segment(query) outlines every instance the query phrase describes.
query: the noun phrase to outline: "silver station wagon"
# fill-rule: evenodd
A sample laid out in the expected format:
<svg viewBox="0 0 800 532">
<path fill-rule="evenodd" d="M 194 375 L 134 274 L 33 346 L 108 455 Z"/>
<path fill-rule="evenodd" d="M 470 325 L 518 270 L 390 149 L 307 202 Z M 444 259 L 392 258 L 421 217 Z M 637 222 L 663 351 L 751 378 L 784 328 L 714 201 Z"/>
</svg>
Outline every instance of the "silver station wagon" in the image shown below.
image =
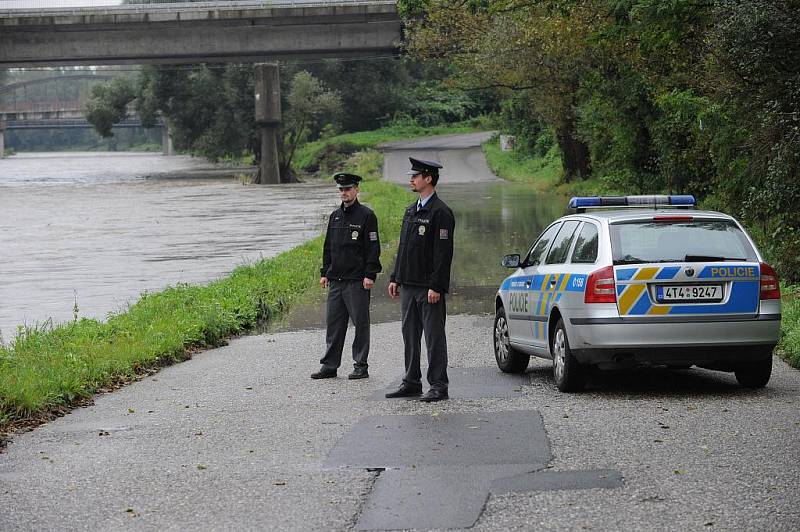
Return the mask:
<svg viewBox="0 0 800 532">
<path fill-rule="evenodd" d="M 584 387 L 590 369 L 610 369 L 649 365 L 685 368 L 695 365 L 710 369 L 733 372 L 741 386 L 765 387 L 772 370 L 772 351 L 778 341 L 781 315 L 779 282 L 774 269 L 764 262 L 751 238 L 733 217 L 716 212 L 696 210 L 693 196 L 572 197 L 569 206 L 575 212 L 548 225 L 523 258 L 516 254 L 503 257 L 503 265 L 516 270 L 504 280 L 497 294 L 494 327 L 494 350 L 498 365 L 503 372 L 525 372 L 531 355 L 552 359 L 555 383 L 562 392 L 579 391 Z"/>
</svg>

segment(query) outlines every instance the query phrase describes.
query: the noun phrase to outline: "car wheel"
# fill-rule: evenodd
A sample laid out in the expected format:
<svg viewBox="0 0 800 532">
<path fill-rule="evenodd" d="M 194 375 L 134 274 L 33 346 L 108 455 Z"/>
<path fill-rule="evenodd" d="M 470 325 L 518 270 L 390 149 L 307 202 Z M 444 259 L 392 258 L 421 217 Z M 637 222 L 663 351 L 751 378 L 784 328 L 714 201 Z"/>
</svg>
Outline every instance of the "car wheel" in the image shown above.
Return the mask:
<svg viewBox="0 0 800 532">
<path fill-rule="evenodd" d="M 760 388 L 765 386 L 768 382 L 770 378 L 772 369 L 772 355 L 757 362 L 743 365 L 735 369 L 735 375 L 737 380 L 741 386 L 751 388 Z"/>
<path fill-rule="evenodd" d="M 521 373 L 526 370 L 529 362 L 530 356 L 515 349 L 510 345 L 508 323 L 504 308 L 501 307 L 497 310 L 494 322 L 494 350 L 496 359 L 498 366 L 503 372 L 510 373 Z"/>
<path fill-rule="evenodd" d="M 580 365 L 572 354 L 570 349 L 566 331 L 563 320 L 559 319 L 556 325 L 555 331 L 551 338 L 550 347 L 553 360 L 553 372 L 556 385 L 561 392 L 575 392 L 580 391 L 585 387 L 586 381 L 586 369 Z"/>
</svg>

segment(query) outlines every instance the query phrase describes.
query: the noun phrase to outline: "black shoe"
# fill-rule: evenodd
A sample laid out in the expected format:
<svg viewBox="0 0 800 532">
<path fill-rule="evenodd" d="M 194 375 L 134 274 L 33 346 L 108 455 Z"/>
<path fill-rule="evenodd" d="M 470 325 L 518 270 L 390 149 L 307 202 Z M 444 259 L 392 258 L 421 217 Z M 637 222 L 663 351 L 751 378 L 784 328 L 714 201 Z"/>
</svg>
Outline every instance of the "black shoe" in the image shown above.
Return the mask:
<svg viewBox="0 0 800 532">
<path fill-rule="evenodd" d="M 418 396 L 422 394 L 422 390 L 421 387 L 417 388 L 406 384 L 402 384 L 396 391 L 387 393 L 385 395 L 386 398 L 390 398 L 413 397 Z"/>
<path fill-rule="evenodd" d="M 311 379 L 319 379 L 334 378 L 338 375 L 335 369 L 330 369 L 322 367 L 319 371 L 311 374 Z"/>
<path fill-rule="evenodd" d="M 368 372 L 366 367 L 357 367 L 348 375 L 348 379 L 352 380 L 357 379 L 361 379 L 368 378 L 369 376 Z"/>
<path fill-rule="evenodd" d="M 432 388 L 424 395 L 418 399 L 422 402 L 436 402 L 449 399 L 448 392 L 446 389 L 440 389 Z"/>
</svg>

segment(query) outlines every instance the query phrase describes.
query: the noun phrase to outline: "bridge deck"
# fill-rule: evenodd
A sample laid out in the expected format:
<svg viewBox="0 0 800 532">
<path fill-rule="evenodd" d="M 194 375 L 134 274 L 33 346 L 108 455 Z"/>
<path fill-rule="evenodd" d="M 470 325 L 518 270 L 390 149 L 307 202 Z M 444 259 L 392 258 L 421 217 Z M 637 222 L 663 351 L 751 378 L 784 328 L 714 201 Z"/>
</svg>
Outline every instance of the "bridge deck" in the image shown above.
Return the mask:
<svg viewBox="0 0 800 532">
<path fill-rule="evenodd" d="M 154 4 L 60 10 L 0 11 L 0 68 L 40 66 L 220 62 L 245 62 L 303 57 L 342 57 L 396 53 L 401 36 L 401 23 L 395 2 L 383 0 L 341 0 L 334 2 L 302 2 L 298 1 L 171 4 Z"/>
</svg>

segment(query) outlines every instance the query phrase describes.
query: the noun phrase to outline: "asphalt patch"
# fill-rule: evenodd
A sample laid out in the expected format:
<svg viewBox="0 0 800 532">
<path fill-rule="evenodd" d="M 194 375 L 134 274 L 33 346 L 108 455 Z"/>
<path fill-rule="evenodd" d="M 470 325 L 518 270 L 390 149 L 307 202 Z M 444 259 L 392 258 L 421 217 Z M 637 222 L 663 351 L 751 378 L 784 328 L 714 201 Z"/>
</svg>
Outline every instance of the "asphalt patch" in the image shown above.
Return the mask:
<svg viewBox="0 0 800 532">
<path fill-rule="evenodd" d="M 509 411 L 499 413 L 467 414 L 384 416 L 372 416 L 362 419 L 336 444 L 329 454 L 323 467 L 332 468 L 344 466 L 364 468 L 400 468 L 449 465 L 458 466 L 497 464 L 527 464 L 535 468 L 542 468 L 553 458 L 540 413 L 533 411 Z"/>
<path fill-rule="evenodd" d="M 496 366 L 492 367 L 448 368 L 448 377 L 450 382 L 448 392 L 450 399 L 500 398 L 517 396 L 524 392 L 524 386 L 531 386 L 530 375 L 526 374 L 511 374 L 503 373 Z M 402 376 L 391 383 L 387 388 L 374 392 L 369 398 L 373 400 L 398 400 L 385 398 L 385 393 L 396 390 L 402 384 Z M 405 398 L 409 401 L 417 398 Z"/>
<path fill-rule="evenodd" d="M 373 416 L 362 419 L 334 446 L 324 464 L 325 468 L 354 467 L 381 471 L 355 526 L 356 530 L 395 529 L 470 528 L 479 518 L 489 494 L 565 489 L 613 488 L 622 485 L 622 474 L 611 470 L 554 472 L 545 469 L 553 457 L 540 413 L 535 411 L 508 411 L 495 413 L 425 415 Z M 479 370 L 476 375 L 487 373 Z"/>
</svg>

